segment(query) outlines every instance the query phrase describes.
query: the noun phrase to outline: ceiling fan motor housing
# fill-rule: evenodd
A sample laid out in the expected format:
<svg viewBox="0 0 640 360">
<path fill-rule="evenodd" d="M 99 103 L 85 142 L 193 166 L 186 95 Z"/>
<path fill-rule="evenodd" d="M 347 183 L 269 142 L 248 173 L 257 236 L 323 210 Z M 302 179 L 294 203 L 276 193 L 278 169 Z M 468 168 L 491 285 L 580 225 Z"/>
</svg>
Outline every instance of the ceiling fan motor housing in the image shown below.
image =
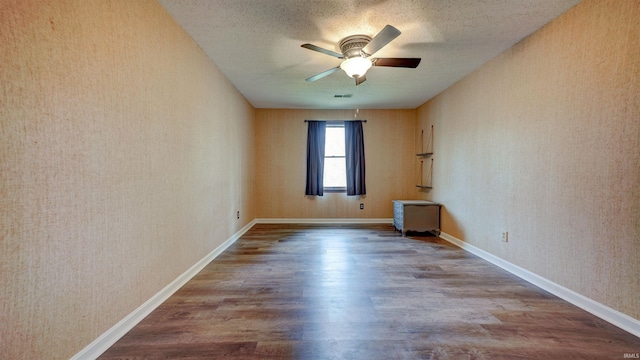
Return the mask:
<svg viewBox="0 0 640 360">
<path fill-rule="evenodd" d="M 354 57 L 365 57 L 371 54 L 366 54 L 361 50 L 373 39 L 369 36 L 365 35 L 353 35 L 347 37 L 340 41 L 339 46 L 342 53 L 346 59 Z"/>
</svg>

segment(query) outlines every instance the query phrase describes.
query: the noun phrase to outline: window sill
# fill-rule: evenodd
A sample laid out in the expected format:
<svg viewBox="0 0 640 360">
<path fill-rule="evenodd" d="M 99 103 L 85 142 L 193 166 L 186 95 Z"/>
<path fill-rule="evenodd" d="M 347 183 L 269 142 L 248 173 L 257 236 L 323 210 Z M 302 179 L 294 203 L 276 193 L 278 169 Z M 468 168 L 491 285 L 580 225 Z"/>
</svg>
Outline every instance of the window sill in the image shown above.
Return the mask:
<svg viewBox="0 0 640 360">
<path fill-rule="evenodd" d="M 323 188 L 324 192 L 333 193 L 339 193 L 343 192 L 346 193 L 346 187 L 325 187 Z"/>
</svg>

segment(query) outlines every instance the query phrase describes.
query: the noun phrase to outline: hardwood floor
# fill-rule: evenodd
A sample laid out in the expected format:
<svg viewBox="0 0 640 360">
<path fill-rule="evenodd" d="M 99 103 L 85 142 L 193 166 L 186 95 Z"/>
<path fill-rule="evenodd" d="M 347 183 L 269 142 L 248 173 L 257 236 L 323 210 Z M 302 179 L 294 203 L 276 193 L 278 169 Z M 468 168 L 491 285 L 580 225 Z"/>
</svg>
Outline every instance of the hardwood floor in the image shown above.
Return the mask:
<svg viewBox="0 0 640 360">
<path fill-rule="evenodd" d="M 436 237 L 402 237 L 389 225 L 256 225 L 234 244 L 102 355 L 100 359 L 465 359 L 619 359 L 640 353 L 640 339 Z"/>
</svg>

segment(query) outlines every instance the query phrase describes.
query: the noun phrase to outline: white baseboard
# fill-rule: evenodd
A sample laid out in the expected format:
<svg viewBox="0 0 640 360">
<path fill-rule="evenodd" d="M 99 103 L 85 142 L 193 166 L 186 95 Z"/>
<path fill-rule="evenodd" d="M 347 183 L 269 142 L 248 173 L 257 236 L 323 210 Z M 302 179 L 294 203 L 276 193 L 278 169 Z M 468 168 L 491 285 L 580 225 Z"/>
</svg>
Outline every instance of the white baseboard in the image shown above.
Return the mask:
<svg viewBox="0 0 640 360">
<path fill-rule="evenodd" d="M 81 360 L 96 359 L 155 309 L 165 301 L 213 260 L 218 256 L 252 227 L 256 222 L 253 220 L 227 240 L 162 289 L 131 313 L 100 336 L 78 353 L 71 358 L 71 360 Z"/>
<path fill-rule="evenodd" d="M 618 311 L 608 307 L 580 294 L 509 262 L 446 233 L 442 232 L 439 237 L 487 261 L 492 263 L 517 276 L 547 291 L 572 304 L 577 306 L 590 313 L 634 335 L 640 337 L 640 321 Z"/>
<path fill-rule="evenodd" d="M 386 218 L 360 219 L 339 219 L 331 218 L 305 219 L 283 218 L 264 218 L 253 220 L 227 240 L 203 258 L 123 319 L 71 358 L 71 360 L 79 360 L 96 359 L 149 314 L 166 300 L 245 233 L 255 224 L 392 224 L 394 219 Z M 588 298 L 496 256 L 443 232 L 440 237 L 461 248 L 482 258 L 539 287 L 577 306 L 622 329 L 640 337 L 640 321 Z"/>
<path fill-rule="evenodd" d="M 393 224 L 393 218 L 257 218 L 255 220 L 257 224 Z"/>
</svg>

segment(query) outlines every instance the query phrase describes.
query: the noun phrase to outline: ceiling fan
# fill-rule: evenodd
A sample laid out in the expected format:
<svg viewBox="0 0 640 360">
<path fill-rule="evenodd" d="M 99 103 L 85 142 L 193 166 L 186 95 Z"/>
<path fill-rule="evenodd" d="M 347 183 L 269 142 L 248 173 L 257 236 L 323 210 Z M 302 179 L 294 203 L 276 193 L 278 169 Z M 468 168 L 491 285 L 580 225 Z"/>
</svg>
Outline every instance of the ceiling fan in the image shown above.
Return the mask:
<svg viewBox="0 0 640 360">
<path fill-rule="evenodd" d="M 307 82 L 313 82 L 329 75 L 341 69 L 350 77 L 354 78 L 356 82 L 356 86 L 366 81 L 366 71 L 373 66 L 415 68 L 420 64 L 421 58 L 371 58 L 371 56 L 381 49 L 401 34 L 398 29 L 390 25 L 386 25 L 376 36 L 372 38 L 366 35 L 354 35 L 346 37 L 339 42 L 339 47 L 342 54 L 316 46 L 312 44 L 303 44 L 301 47 L 339 58 L 340 59 L 345 59 L 340 65 L 315 75 L 306 79 Z"/>
</svg>

